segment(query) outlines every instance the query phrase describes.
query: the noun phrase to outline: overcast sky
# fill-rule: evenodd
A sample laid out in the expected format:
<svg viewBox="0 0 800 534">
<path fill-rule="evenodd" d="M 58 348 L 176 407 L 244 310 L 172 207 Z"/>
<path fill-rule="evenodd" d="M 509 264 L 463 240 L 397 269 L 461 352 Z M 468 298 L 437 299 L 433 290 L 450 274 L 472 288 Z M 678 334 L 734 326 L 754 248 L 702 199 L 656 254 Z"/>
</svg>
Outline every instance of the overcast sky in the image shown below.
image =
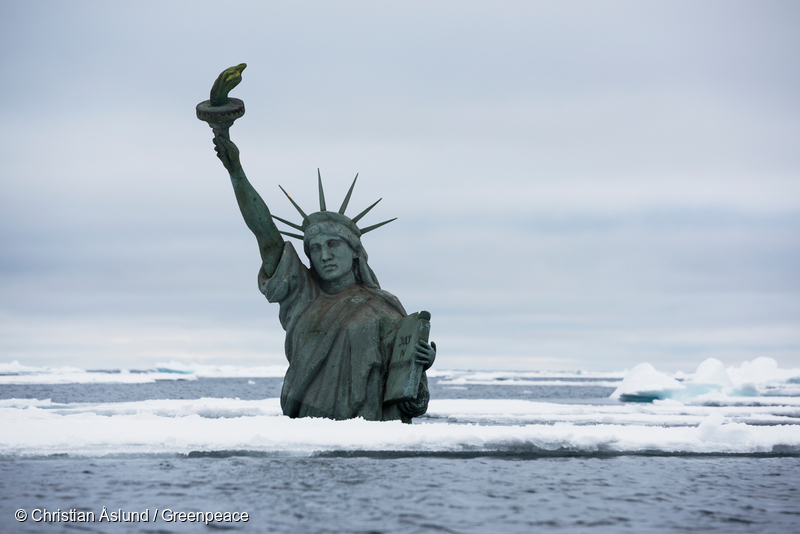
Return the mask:
<svg viewBox="0 0 800 534">
<path fill-rule="evenodd" d="M 287 189 L 306 211 L 316 209 L 316 168 L 320 168 L 330 205 L 338 205 L 356 172 L 360 173 L 349 214 L 383 198 L 362 224 L 399 219 L 362 240 L 383 287 L 397 295 L 408 310 L 430 309 L 440 368 L 620 370 L 647 360 L 660 369 L 692 371 L 704 358 L 715 357 L 730 365 L 761 356 L 774 357 L 782 367 L 800 367 L 800 3 L 794 2 L 588 2 L 200 2 L 0 1 L 0 66 L 4 75 L 0 159 L 0 362 L 90 368 L 145 368 L 170 360 L 212 364 L 265 365 L 285 362 L 277 309 L 257 291 L 258 249 L 239 213 L 226 173 L 214 155 L 211 130 L 193 112 L 222 69 L 246 61 L 243 81 L 231 94 L 246 102 L 247 113 L 231 130 L 247 174 L 275 215 L 298 218 L 277 184 Z"/>
</svg>

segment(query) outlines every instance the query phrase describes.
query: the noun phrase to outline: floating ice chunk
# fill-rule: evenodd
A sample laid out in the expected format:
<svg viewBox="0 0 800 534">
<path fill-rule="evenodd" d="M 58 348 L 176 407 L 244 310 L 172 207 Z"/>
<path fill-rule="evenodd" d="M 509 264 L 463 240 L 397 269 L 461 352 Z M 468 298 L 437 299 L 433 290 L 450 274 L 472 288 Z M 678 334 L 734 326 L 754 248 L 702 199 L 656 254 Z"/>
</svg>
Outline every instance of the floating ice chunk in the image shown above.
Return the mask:
<svg viewBox="0 0 800 534">
<path fill-rule="evenodd" d="M 733 388 L 726 392 L 732 395 L 745 396 L 776 395 L 800 395 L 800 389 L 793 384 L 800 383 L 800 369 L 781 369 L 773 358 L 765 357 L 759 357 L 752 361 L 744 361 L 740 367 L 729 367 L 727 371 L 733 382 Z"/>
<path fill-rule="evenodd" d="M 740 396 L 758 396 L 761 390 L 770 382 L 779 380 L 779 371 L 777 361 L 771 358 L 765 357 L 759 357 L 751 362 L 747 361 L 743 362 L 739 368 L 732 367 L 729 372 L 735 379 L 736 390 L 731 392 Z"/>
<path fill-rule="evenodd" d="M 429 379 L 438 379 L 439 384 L 456 385 L 524 385 L 533 383 L 538 384 L 546 380 L 548 385 L 596 385 L 600 384 L 599 380 L 614 381 L 622 379 L 626 372 L 548 371 L 480 371 L 438 369 L 434 367 L 426 372 Z M 555 382 L 562 379 L 564 382 Z M 613 388 L 619 384 L 613 384 Z M 606 381 L 601 384 L 606 385 Z"/>
<path fill-rule="evenodd" d="M 719 360 L 715 358 L 708 358 L 699 365 L 694 375 L 688 378 L 685 383 L 701 384 L 711 386 L 717 386 L 721 388 L 733 386 L 733 383 L 723 363 Z"/>
<path fill-rule="evenodd" d="M 776 396 L 783 397 L 800 396 L 800 369 L 781 369 L 773 358 L 760 357 L 750 362 L 744 361 L 740 367 L 730 367 L 726 369 L 720 361 L 714 358 L 707 359 L 700 364 L 694 374 L 678 372 L 673 375 L 684 379 L 682 383 L 671 377 L 654 369 L 652 365 L 645 363 L 634 368 L 626 377 L 611 397 L 626 401 L 648 401 L 671 398 L 686 402 L 700 398 L 702 403 L 715 402 L 712 394 L 718 394 L 723 397 L 753 397 Z"/>
<path fill-rule="evenodd" d="M 48 366 L 42 367 L 38 367 L 28 366 L 20 364 L 18 360 L 15 360 L 10 363 L 0 363 L 0 375 L 19 375 L 42 374 L 51 374 L 60 375 L 85 373 L 86 371 L 82 369 L 71 367 L 56 367 L 52 368 Z"/>
<path fill-rule="evenodd" d="M 698 436 L 703 442 L 723 443 L 729 446 L 741 445 L 746 446 L 751 445 L 754 440 L 752 434 L 754 428 L 742 423 L 725 423 L 725 416 L 720 412 L 714 412 L 708 416 L 697 426 Z"/>
<path fill-rule="evenodd" d="M 722 392 L 710 392 L 691 399 L 691 404 L 697 406 L 800 406 L 800 396 L 739 396 L 729 395 Z M 796 417 L 800 417 L 800 412 L 798 412 Z"/>
<path fill-rule="evenodd" d="M 752 362 L 748 361 L 743 362 L 739 368 L 731 367 L 729 373 L 735 380 L 735 384 L 738 386 L 749 383 L 764 383 L 785 378 L 779 368 L 776 360 L 768 357 L 760 357 L 753 360 Z"/>
<path fill-rule="evenodd" d="M 244 378 L 283 377 L 287 369 L 286 365 L 243 367 L 227 365 L 205 365 L 174 361 L 156 364 L 155 368 L 138 371 L 132 371 L 127 369 L 111 370 L 88 370 L 71 367 L 35 367 L 22 365 L 16 360 L 9 363 L 0 363 L 0 385 L 13 384 L 66 384 L 103 383 L 150 383 L 160 380 L 195 380 L 199 378 L 214 378 L 225 377 Z"/>
<path fill-rule="evenodd" d="M 617 389 L 611 394 L 611 398 L 615 398 L 624 401 L 630 401 L 649 402 L 655 399 L 664 399 L 674 397 L 686 387 L 672 377 L 658 371 L 649 363 L 641 363 L 633 368 L 623 380 Z"/>
<path fill-rule="evenodd" d="M 733 384 L 722 362 L 715 358 L 708 358 L 699 365 L 695 373 L 686 377 L 682 384 L 687 388 L 680 395 L 685 399 L 689 399 L 701 395 L 722 390 L 729 391 Z"/>
<path fill-rule="evenodd" d="M 728 372 L 732 379 L 734 388 L 730 393 L 742 396 L 771 395 L 789 395 L 798 394 L 790 384 L 800 380 L 800 369 L 779 369 L 777 362 L 773 358 L 765 357 L 759 357 L 752 361 L 744 361 L 740 367 L 729 367 Z"/>
<path fill-rule="evenodd" d="M 20 364 L 18 360 L 15 360 L 9 363 L 0 363 L 0 375 L 9 374 L 16 374 L 29 373 L 40 372 L 45 368 L 40 368 L 27 366 Z"/>
<path fill-rule="evenodd" d="M 79 384 L 102 383 L 122 383 L 126 384 L 151 383 L 157 380 L 196 380 L 195 375 L 165 374 L 153 372 L 142 372 L 138 373 L 124 372 L 89 371 L 71 368 L 49 368 L 45 371 L 29 373 L 13 374 L 0 374 L 0 385 L 15 384 Z"/>
<path fill-rule="evenodd" d="M 253 378 L 268 377 L 281 378 L 285 375 L 288 365 L 255 366 L 251 367 L 243 367 L 228 365 L 215 365 L 199 364 L 191 362 L 179 362 L 174 360 L 169 362 L 156 364 L 156 369 L 162 373 L 173 373 L 191 375 L 206 378 Z"/>
</svg>

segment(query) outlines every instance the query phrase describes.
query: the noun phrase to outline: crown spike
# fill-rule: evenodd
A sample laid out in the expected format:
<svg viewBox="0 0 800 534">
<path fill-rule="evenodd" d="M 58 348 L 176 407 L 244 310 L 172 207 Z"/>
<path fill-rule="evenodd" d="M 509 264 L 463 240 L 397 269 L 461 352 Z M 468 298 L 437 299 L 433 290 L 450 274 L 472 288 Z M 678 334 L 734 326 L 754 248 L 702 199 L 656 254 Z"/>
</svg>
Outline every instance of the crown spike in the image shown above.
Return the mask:
<svg viewBox="0 0 800 534">
<path fill-rule="evenodd" d="M 373 230 L 378 228 L 393 221 L 397 219 L 398 218 L 395 218 L 388 220 L 368 227 L 363 229 L 359 229 L 362 235 Z"/>
<path fill-rule="evenodd" d="M 367 208 L 355 217 L 351 219 L 353 223 L 356 223 L 372 209 L 378 203 L 383 199 L 381 198 Z"/>
<path fill-rule="evenodd" d="M 280 231 L 278 232 L 284 235 L 302 240 L 304 240 L 304 237 L 301 235 L 296 234 L 288 232 L 282 231 Z"/>
<path fill-rule="evenodd" d="M 320 211 L 326 211 L 326 204 L 325 199 L 324 192 L 321 180 L 321 175 L 318 167 L 318 177 L 319 195 Z"/>
<path fill-rule="evenodd" d="M 304 222 L 307 221 L 307 216 L 286 191 L 279 184 L 279 187 L 284 193 L 303 218 Z"/>
<path fill-rule="evenodd" d="M 349 203 L 349 201 L 358 177 L 358 173 L 357 173 L 351 186 L 350 187 L 348 192 L 338 212 L 339 214 L 344 215 L 346 209 Z"/>
<path fill-rule="evenodd" d="M 298 230 L 303 231 L 303 227 L 275 215 L 271 215 L 271 217 L 289 226 Z"/>
</svg>

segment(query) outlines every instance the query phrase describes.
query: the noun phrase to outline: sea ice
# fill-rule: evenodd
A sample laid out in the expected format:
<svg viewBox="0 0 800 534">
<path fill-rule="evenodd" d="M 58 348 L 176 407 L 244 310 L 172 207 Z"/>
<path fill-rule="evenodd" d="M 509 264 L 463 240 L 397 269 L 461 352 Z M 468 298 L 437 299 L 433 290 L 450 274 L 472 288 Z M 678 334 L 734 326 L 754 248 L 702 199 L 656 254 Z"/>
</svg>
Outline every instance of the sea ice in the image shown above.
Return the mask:
<svg viewBox="0 0 800 534">
<path fill-rule="evenodd" d="M 449 387 L 537 385 L 617 385 L 616 398 L 648 398 L 649 403 L 568 404 L 510 399 L 432 399 L 427 414 L 410 425 L 359 420 L 289 419 L 282 415 L 279 399 L 250 400 L 209 398 L 186 400 L 150 400 L 135 402 L 58 404 L 46 399 L 0 399 L 0 457 L 41 456 L 64 453 L 77 456 L 161 454 L 239 450 L 268 454 L 304 455 L 353 451 L 391 451 L 403 453 L 484 453 L 511 452 L 539 454 L 555 451 L 574 453 L 769 453 L 777 451 L 800 455 L 800 370 L 781 369 L 773 359 L 761 358 L 727 369 L 716 359 L 705 360 L 693 374 L 681 374 L 682 382 L 648 364 L 637 365 L 619 383 L 622 373 L 441 371 L 431 372 L 431 378 Z M 173 380 L 203 377 L 247 377 L 283 376 L 285 366 L 250 368 L 169 362 L 145 371 L 96 372 L 73 368 L 28 367 L 16 362 L 0 365 L 0 384 L 37 384 Z"/>
<path fill-rule="evenodd" d="M 722 362 L 715 358 L 708 358 L 699 365 L 695 373 L 683 382 L 688 383 L 710 386 L 720 388 L 726 388 L 734 385 L 729 375 Z"/>
<path fill-rule="evenodd" d="M 618 381 L 625 376 L 625 372 L 597 372 L 575 371 L 480 371 L 439 369 L 435 367 L 427 371 L 429 379 L 437 379 L 439 384 L 448 385 L 552 385 L 596 386 L 600 385 L 614 387 L 618 385 Z"/>
<path fill-rule="evenodd" d="M 286 365 L 243 367 L 224 365 L 206 365 L 173 361 L 164 363 L 157 363 L 155 368 L 142 371 L 131 372 L 127 370 L 99 371 L 88 371 L 83 369 L 70 367 L 35 367 L 22 365 L 16 360 L 9 363 L 0 363 L 0 385 L 9 384 L 60 384 L 117 383 L 133 384 L 138 383 L 150 383 L 160 380 L 194 380 L 201 378 L 243 377 L 248 378 L 275 377 L 283 377 L 287 369 Z"/>
<path fill-rule="evenodd" d="M 649 363 L 639 364 L 628 373 L 611 397 L 626 401 L 650 401 L 656 399 L 675 399 L 685 402 L 694 402 L 696 398 L 706 402 L 711 398 L 721 399 L 720 395 L 733 397 L 792 396 L 800 396 L 800 369 L 780 369 L 773 358 L 761 357 L 749 362 L 743 362 L 740 367 L 730 367 L 726 369 L 720 360 L 709 358 L 700 364 L 695 373 L 689 375 L 679 373 L 684 378 L 682 382 L 667 374 L 658 371 Z"/>
<path fill-rule="evenodd" d="M 247 401 L 232 399 L 160 400 L 120 403 L 59 405 L 40 400 L 16 399 L 0 402 L 0 456 L 25 457 L 67 453 L 74 456 L 165 454 L 239 450 L 282 455 L 308 455 L 321 452 L 390 451 L 405 453 L 491 453 L 504 452 L 542 454 L 554 451 L 582 453 L 768 453 L 776 451 L 800 453 L 800 425 L 784 423 L 797 419 L 799 407 L 728 407 L 684 406 L 680 404 L 591 406 L 517 401 L 431 401 L 432 417 L 421 419 L 419 424 L 405 425 L 398 422 L 373 422 L 361 420 L 290 419 L 281 415 L 278 399 Z M 508 417 L 543 419 L 545 423 L 511 425 Z M 485 424 L 464 424 L 471 414 L 480 416 Z M 758 426 L 740 421 L 755 420 Z"/>
<path fill-rule="evenodd" d="M 656 370 L 650 363 L 641 363 L 633 368 L 623 380 L 616 390 L 611 394 L 611 398 L 615 398 L 620 400 L 651 401 L 655 399 L 664 399 L 673 397 L 686 387 L 674 378 Z"/>
</svg>

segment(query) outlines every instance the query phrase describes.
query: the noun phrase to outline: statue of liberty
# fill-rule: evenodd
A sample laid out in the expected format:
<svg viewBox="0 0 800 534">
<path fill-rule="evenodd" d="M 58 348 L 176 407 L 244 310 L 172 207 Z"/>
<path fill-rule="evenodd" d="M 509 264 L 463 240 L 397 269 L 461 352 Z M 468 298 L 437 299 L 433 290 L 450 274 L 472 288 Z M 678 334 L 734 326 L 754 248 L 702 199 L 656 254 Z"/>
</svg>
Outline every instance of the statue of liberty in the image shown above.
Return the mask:
<svg viewBox="0 0 800 534">
<path fill-rule="evenodd" d="M 319 212 L 306 214 L 281 187 L 302 218 L 302 223 L 296 224 L 272 215 L 264 201 L 248 180 L 241 165 L 238 148 L 229 138 L 228 127 L 245 112 L 241 100 L 226 97 L 227 93 L 241 81 L 241 72 L 246 65 L 242 64 L 223 71 L 212 88 L 211 99 L 197 106 L 198 117 L 209 122 L 215 132 L 214 143 L 217 155 L 229 174 L 239 208 L 246 224 L 256 237 L 262 262 L 258 275 L 259 288 L 269 302 L 280 304 L 279 319 L 286 333 L 285 353 L 289 363 L 281 394 L 282 411 L 289 417 L 321 417 L 340 420 L 359 417 L 379 421 L 399 419 L 407 423 L 427 410 L 429 395 L 425 373 L 435 360 L 435 344 L 421 341 L 416 344 L 413 356 L 423 372 L 415 398 L 394 404 L 384 403 L 387 375 L 398 330 L 407 314 L 397 297 L 382 289 L 368 262 L 368 256 L 361 242 L 362 235 L 395 219 L 360 229 L 357 224 L 378 202 L 351 218 L 345 215 L 358 175 L 351 186 L 338 211 L 328 211 L 320 175 L 318 170 Z M 302 240 L 304 251 L 310 262 L 309 268 L 302 263 L 292 243 L 284 241 L 282 234 Z M 289 226 L 303 234 L 278 230 L 273 218 Z"/>
</svg>

